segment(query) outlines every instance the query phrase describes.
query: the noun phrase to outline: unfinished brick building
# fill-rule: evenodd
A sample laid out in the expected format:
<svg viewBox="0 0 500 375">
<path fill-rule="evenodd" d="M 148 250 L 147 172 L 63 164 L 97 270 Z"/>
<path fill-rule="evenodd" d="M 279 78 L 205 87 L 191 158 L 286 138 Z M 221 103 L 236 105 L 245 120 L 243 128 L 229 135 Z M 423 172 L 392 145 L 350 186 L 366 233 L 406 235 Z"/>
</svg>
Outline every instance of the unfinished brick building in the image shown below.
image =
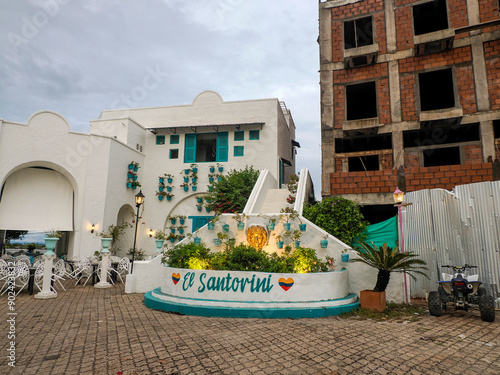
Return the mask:
<svg viewBox="0 0 500 375">
<path fill-rule="evenodd" d="M 319 2 L 319 33 L 322 137 L 322 197 L 343 196 L 365 205 L 365 212 L 373 221 L 393 213 L 392 193 L 398 185 L 405 192 L 433 188 L 451 189 L 457 185 L 497 179 L 498 163 L 492 162 L 500 157 L 500 21 L 498 0 L 385 0 L 328 0 Z"/>
</svg>

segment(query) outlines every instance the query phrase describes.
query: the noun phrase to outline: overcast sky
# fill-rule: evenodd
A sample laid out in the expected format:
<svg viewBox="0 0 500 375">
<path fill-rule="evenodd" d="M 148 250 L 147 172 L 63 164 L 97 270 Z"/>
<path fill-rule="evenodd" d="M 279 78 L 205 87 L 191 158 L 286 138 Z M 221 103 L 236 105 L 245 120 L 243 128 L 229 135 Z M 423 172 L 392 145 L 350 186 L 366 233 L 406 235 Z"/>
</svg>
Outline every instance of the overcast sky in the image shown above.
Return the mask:
<svg viewBox="0 0 500 375">
<path fill-rule="evenodd" d="M 63 115 L 75 131 L 88 132 L 90 120 L 97 119 L 101 111 L 116 108 L 191 104 L 196 95 L 205 90 L 216 90 L 225 101 L 272 98 L 284 101 L 292 113 L 297 128 L 296 139 L 301 143 L 297 159 L 297 169 L 310 168 L 318 200 L 320 189 L 320 134 L 318 36 L 318 5 L 316 1 L 292 0 L 84 0 L 0 0 L 0 119 L 25 123 L 32 113 L 42 110 L 53 110 Z"/>
</svg>

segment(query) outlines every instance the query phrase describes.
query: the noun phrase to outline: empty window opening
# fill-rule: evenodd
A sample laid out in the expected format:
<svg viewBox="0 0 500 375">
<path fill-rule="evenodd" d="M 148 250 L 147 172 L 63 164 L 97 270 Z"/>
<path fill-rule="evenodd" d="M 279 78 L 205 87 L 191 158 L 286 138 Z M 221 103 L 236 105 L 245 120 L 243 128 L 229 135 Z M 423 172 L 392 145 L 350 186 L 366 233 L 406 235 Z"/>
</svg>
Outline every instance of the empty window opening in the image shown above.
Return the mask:
<svg viewBox="0 0 500 375">
<path fill-rule="evenodd" d="M 356 120 L 360 119 L 373 118 L 377 117 L 376 82 L 368 82 L 364 83 L 351 85 L 346 86 L 346 104 L 347 120 Z"/>
<path fill-rule="evenodd" d="M 452 69 L 445 69 L 443 70 L 434 71 L 419 74 L 420 103 L 422 111 L 436 110 L 439 109 L 451 108 L 455 107 L 454 85 Z"/>
<path fill-rule="evenodd" d="M 458 147 L 453 147 L 433 149 L 428 149 L 423 151 L 424 159 L 424 167 L 438 166 L 451 165 L 457 165 L 461 164 L 460 152 L 460 148 Z"/>
<path fill-rule="evenodd" d="M 493 121 L 494 133 L 494 138 L 500 138 L 500 120 L 495 120 Z"/>
<path fill-rule="evenodd" d="M 415 35 L 420 35 L 437 31 L 447 29 L 448 25 L 447 11 L 446 0 L 435 0 L 433 1 L 413 6 L 413 13 L 414 31 Z"/>
<path fill-rule="evenodd" d="M 169 158 L 172 159 L 178 159 L 179 154 L 179 150 L 177 149 L 170 149 L 170 153 Z"/>
<path fill-rule="evenodd" d="M 479 141 L 480 139 L 479 124 L 475 123 L 475 124 L 448 126 L 438 126 L 419 130 L 405 131 L 403 134 L 404 147 L 406 148 L 445 144 L 467 142 Z"/>
<path fill-rule="evenodd" d="M 157 135 L 156 138 L 156 145 L 164 145 L 165 143 L 165 135 Z"/>
<path fill-rule="evenodd" d="M 344 39 L 345 49 L 348 49 L 360 47 L 373 44 L 373 36 L 372 17 L 370 16 L 344 22 Z"/>
<path fill-rule="evenodd" d="M 336 138 L 335 141 L 335 151 L 338 153 L 359 152 L 362 151 L 371 151 L 388 149 L 392 149 L 392 134 L 385 134 L 383 135 L 379 135 L 360 137 Z"/>
<path fill-rule="evenodd" d="M 379 155 L 370 155 L 368 156 L 363 156 L 349 157 L 348 162 L 349 172 L 364 171 L 374 171 L 379 170 Z"/>
</svg>

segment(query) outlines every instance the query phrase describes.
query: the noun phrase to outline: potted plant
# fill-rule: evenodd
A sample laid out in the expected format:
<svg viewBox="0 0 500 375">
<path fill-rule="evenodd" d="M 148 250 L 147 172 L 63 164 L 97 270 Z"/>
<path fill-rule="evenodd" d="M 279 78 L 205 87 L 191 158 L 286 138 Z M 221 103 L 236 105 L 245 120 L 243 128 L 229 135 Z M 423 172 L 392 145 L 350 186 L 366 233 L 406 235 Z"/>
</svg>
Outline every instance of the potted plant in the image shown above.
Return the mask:
<svg viewBox="0 0 500 375">
<path fill-rule="evenodd" d="M 163 200 L 164 196 L 168 195 L 167 194 L 167 192 L 160 190 L 162 191 L 157 191 L 156 194 L 157 197 L 158 195 L 158 198 L 160 201 Z"/>
<path fill-rule="evenodd" d="M 288 207 L 280 210 L 281 213 L 279 217 L 280 221 L 283 222 L 284 229 L 288 231 L 290 230 L 291 225 L 291 221 L 292 221 L 298 218 L 299 216 L 298 212 Z"/>
<path fill-rule="evenodd" d="M 157 250 L 157 252 L 161 252 L 161 248 L 163 247 L 164 242 L 167 238 L 167 236 L 163 231 L 159 230 L 158 229 L 155 233 L 154 237 L 155 239 Z"/>
<path fill-rule="evenodd" d="M 322 238 L 324 239 L 320 240 L 320 247 L 323 248 L 327 248 L 328 244 L 328 234 L 327 234 Z"/>
<path fill-rule="evenodd" d="M 209 230 L 213 230 L 215 228 L 215 224 L 220 220 L 220 214 L 218 214 L 216 213 L 211 219 L 208 224 L 208 228 Z"/>
<path fill-rule="evenodd" d="M 214 173 L 215 171 L 215 166 L 214 165 L 210 165 L 209 168 L 210 173 Z"/>
<path fill-rule="evenodd" d="M 229 224 L 225 223 L 226 224 L 222 224 L 222 228 L 224 232 L 229 232 L 229 228 L 230 228 Z"/>
<path fill-rule="evenodd" d="M 196 174 L 198 170 L 198 168 L 197 164 L 194 163 L 190 165 L 190 168 L 193 174 Z"/>
<path fill-rule="evenodd" d="M 178 217 L 177 215 L 172 215 L 170 216 L 166 219 L 171 221 L 171 224 L 175 224 Z"/>
<path fill-rule="evenodd" d="M 132 168 L 136 173 L 140 167 L 138 162 L 136 162 L 132 161 L 129 165 L 129 166 L 131 165 L 134 167 Z"/>
<path fill-rule="evenodd" d="M 184 183 L 180 185 L 184 190 L 185 191 L 187 192 L 189 189 L 189 185 L 188 183 Z"/>
<path fill-rule="evenodd" d="M 185 215 L 179 215 L 177 216 L 181 225 L 184 225 L 186 217 Z"/>
<path fill-rule="evenodd" d="M 223 240 L 229 240 L 229 234 L 227 233 L 222 232 L 218 232 L 217 234 L 217 238 L 213 240 L 216 246 L 221 246 Z"/>
<path fill-rule="evenodd" d="M 301 231 L 296 229 L 297 230 L 290 231 L 286 231 L 284 235 L 284 236 L 288 238 L 293 242 L 294 242 L 295 247 L 300 247 L 300 239 L 302 234 Z"/>
<path fill-rule="evenodd" d="M 349 261 L 349 254 L 347 253 L 349 249 L 343 249 L 341 252 L 341 256 L 342 262 L 346 263 L 347 262 Z"/>
<path fill-rule="evenodd" d="M 223 172 L 224 168 L 223 165 L 222 165 L 219 163 L 217 163 L 217 167 L 219 172 Z"/>
<path fill-rule="evenodd" d="M 174 186 L 166 186 L 167 192 L 171 192 L 173 187 Z"/>
<path fill-rule="evenodd" d="M 178 236 L 172 233 L 170 233 L 166 239 L 168 240 L 172 243 L 176 242 L 175 241 L 178 237 Z"/>
<path fill-rule="evenodd" d="M 239 214 L 239 213 L 236 212 L 232 218 L 237 221 L 237 229 L 240 230 L 244 230 L 245 226 L 245 224 L 244 222 L 246 217 L 244 213 Z"/>
<path fill-rule="evenodd" d="M 173 225 L 171 226 L 169 226 L 170 231 L 172 234 L 176 234 L 175 233 L 177 227 Z"/>
<path fill-rule="evenodd" d="M 175 177 L 171 174 L 164 174 L 164 176 L 167 180 L 167 181 L 170 185 L 173 181 L 173 177 Z"/>
<path fill-rule="evenodd" d="M 191 184 L 193 192 L 194 191 L 198 190 L 197 189 L 197 184 L 196 182 L 192 182 Z"/>
<path fill-rule="evenodd" d="M 412 272 L 428 277 L 423 271 L 427 269 L 423 260 L 416 258 L 419 256 L 411 251 L 404 252 L 400 252 L 398 246 L 392 249 L 385 243 L 381 246 L 374 245 L 373 242 L 368 243 L 362 240 L 357 240 L 353 249 L 359 257 L 352 259 L 352 262 L 361 262 L 378 269 L 376 286 L 373 290 L 364 290 L 360 292 L 360 297 L 361 307 L 370 309 L 376 311 L 381 311 L 385 310 L 386 302 L 386 297 L 385 292 L 390 279 L 391 272 L 410 272 L 409 275 L 415 279 L 415 277 Z"/>
<path fill-rule="evenodd" d="M 137 187 L 141 187 L 141 184 L 137 181 L 132 181 L 131 185 L 132 187 L 132 189 L 136 189 Z"/>
<path fill-rule="evenodd" d="M 278 234 L 276 234 L 275 237 L 277 242 L 276 243 L 278 249 L 282 249 L 284 244 L 283 240 L 282 239 L 282 235 Z"/>
<path fill-rule="evenodd" d="M 165 195 L 168 201 L 172 201 L 171 200 L 174 196 L 174 194 L 170 193 L 167 192 Z"/>
<path fill-rule="evenodd" d="M 56 254 L 52 251 L 55 249 L 58 239 L 62 237 L 62 233 L 56 230 L 50 229 L 52 230 L 47 231 L 44 239 L 45 241 L 45 246 L 47 250 L 44 255 L 54 255 Z"/>
<path fill-rule="evenodd" d="M 187 226 L 178 226 L 177 229 L 180 234 L 184 234 L 184 228 Z"/>
</svg>

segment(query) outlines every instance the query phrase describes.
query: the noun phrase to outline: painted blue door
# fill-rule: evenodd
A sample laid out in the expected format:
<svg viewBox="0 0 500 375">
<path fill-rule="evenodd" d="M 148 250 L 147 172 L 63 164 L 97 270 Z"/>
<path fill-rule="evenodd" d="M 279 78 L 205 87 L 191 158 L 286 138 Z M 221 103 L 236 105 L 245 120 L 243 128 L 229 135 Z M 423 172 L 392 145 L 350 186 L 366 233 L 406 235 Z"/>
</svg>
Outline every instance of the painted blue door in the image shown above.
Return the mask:
<svg viewBox="0 0 500 375">
<path fill-rule="evenodd" d="M 214 216 L 191 216 L 188 218 L 192 219 L 192 231 L 193 233 L 198 229 L 202 227 L 208 223 L 213 217 Z"/>
</svg>

